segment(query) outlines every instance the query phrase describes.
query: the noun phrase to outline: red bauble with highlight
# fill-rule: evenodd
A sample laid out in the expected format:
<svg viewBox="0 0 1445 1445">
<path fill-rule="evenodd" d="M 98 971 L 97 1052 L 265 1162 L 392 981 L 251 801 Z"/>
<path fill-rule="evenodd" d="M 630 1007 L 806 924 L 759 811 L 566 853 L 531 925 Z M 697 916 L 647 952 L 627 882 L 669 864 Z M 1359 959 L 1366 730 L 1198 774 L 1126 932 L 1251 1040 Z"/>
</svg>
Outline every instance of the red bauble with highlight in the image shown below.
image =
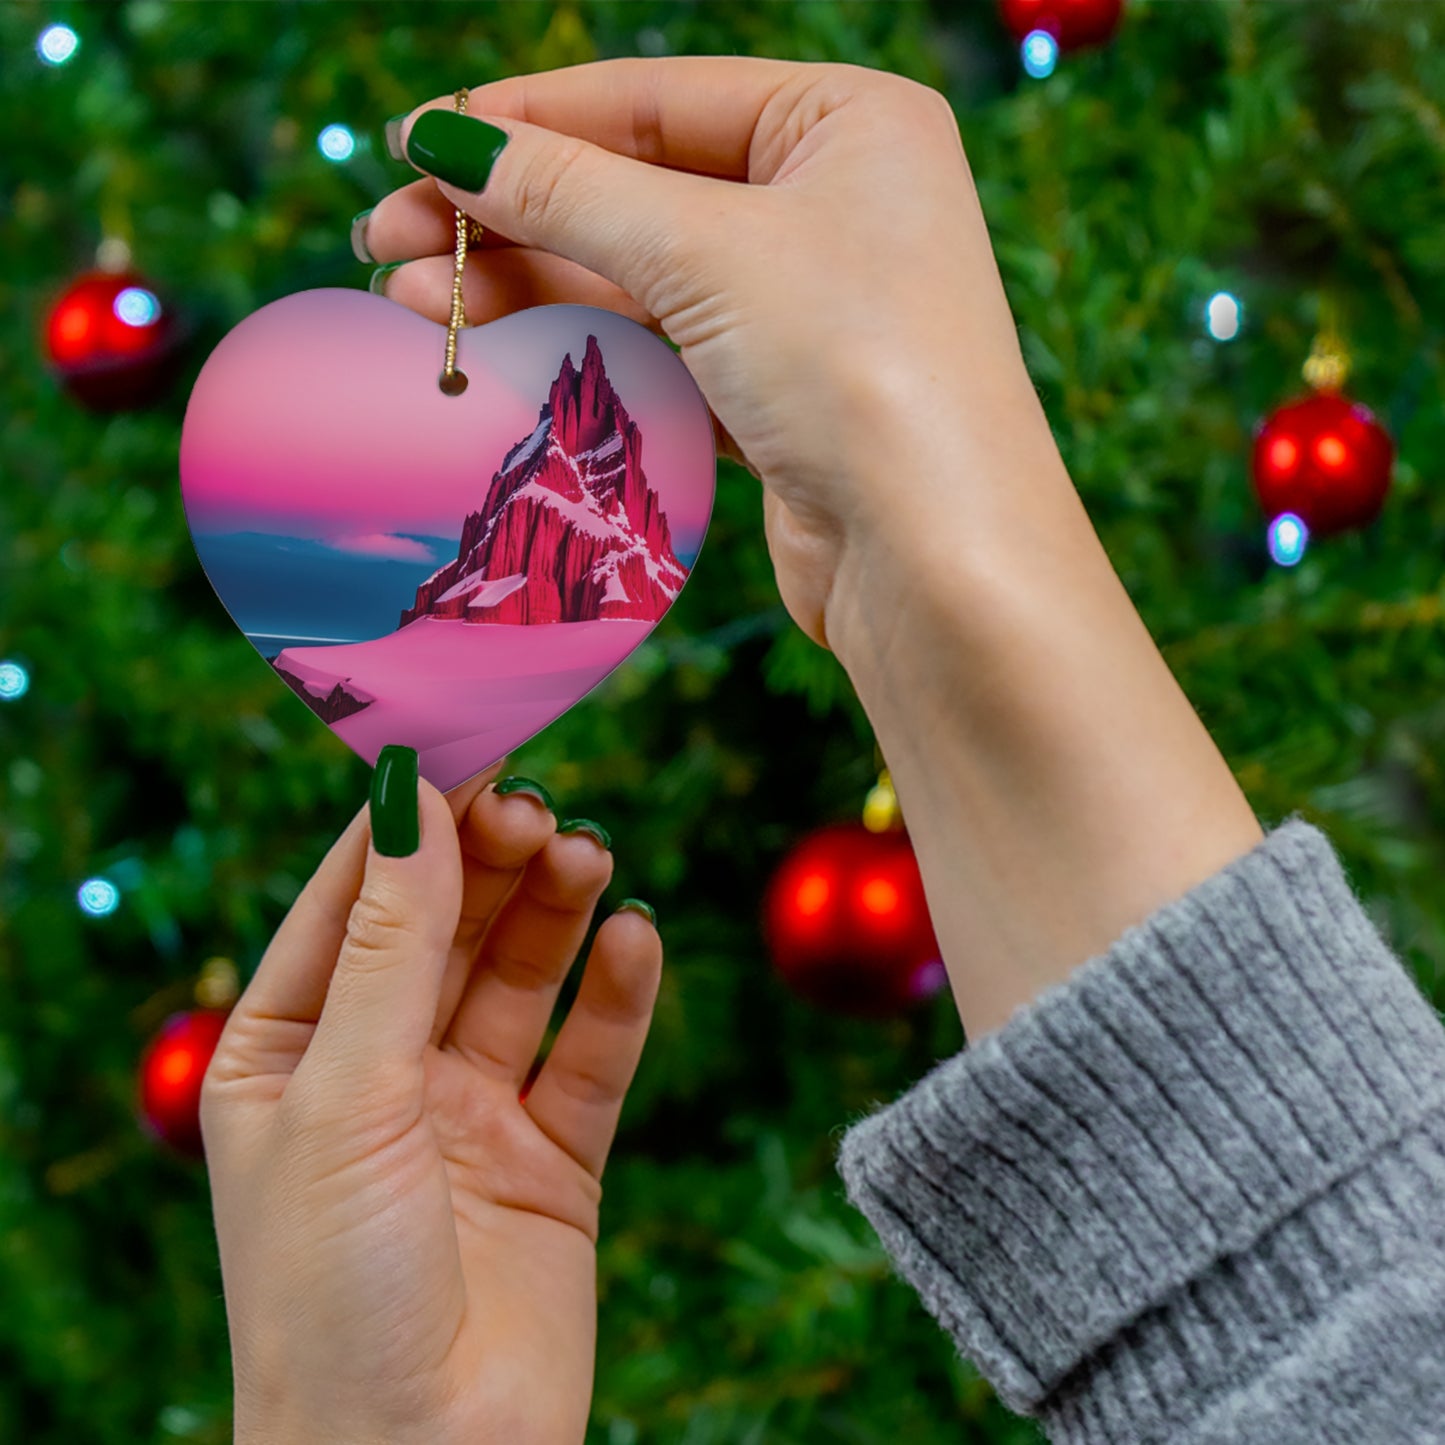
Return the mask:
<svg viewBox="0 0 1445 1445">
<path fill-rule="evenodd" d="M 60 296 L 46 318 L 45 347 L 50 364 L 75 398 L 94 410 L 109 411 L 140 407 L 157 398 L 174 377 L 178 354 L 179 330 L 174 317 L 147 281 L 135 274 L 100 271 L 81 276 Z"/>
<path fill-rule="evenodd" d="M 1105 42 L 1112 36 L 1122 15 L 1124 0 L 1000 0 L 999 9 L 1003 22 L 1015 39 L 1021 42 L 1034 31 L 1042 30 L 1052 35 L 1063 52 Z"/>
<path fill-rule="evenodd" d="M 225 1010 L 204 1009 L 171 1015 L 143 1054 L 139 1069 L 139 1113 L 148 1130 L 179 1152 L 199 1158 L 204 1154 L 199 1115 L 201 1086 L 229 1014 Z"/>
<path fill-rule="evenodd" d="M 1395 448 L 1388 433 L 1367 408 L 1333 392 L 1319 392 L 1279 407 L 1260 425 L 1252 451 L 1253 488 L 1266 515 L 1271 519 L 1288 511 L 1300 517 L 1316 537 L 1363 527 L 1377 518 L 1389 490 Z"/>
<path fill-rule="evenodd" d="M 785 859 L 772 879 L 764 903 L 764 930 L 776 970 L 795 993 L 832 1011 L 860 1017 L 898 1014 L 937 993 L 946 983 L 915 857 L 904 831 L 871 832 L 860 824 L 838 824 L 810 834 Z"/>
</svg>

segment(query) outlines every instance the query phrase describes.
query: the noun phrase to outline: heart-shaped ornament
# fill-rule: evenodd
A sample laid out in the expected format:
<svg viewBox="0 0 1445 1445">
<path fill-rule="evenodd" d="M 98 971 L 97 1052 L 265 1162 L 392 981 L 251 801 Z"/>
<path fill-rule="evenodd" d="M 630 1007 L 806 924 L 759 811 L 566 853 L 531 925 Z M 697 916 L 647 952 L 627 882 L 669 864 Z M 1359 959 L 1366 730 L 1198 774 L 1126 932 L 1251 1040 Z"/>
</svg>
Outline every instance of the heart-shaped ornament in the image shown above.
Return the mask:
<svg viewBox="0 0 1445 1445">
<path fill-rule="evenodd" d="M 540 306 L 458 333 L 457 368 L 468 380 L 459 396 L 439 389 L 446 329 L 369 292 L 321 288 L 283 298 L 250 315 L 223 339 L 200 372 L 185 415 L 180 448 L 181 487 L 188 524 L 204 570 L 230 615 L 288 686 L 369 764 L 388 743 L 415 747 L 422 775 L 440 789 L 452 788 L 492 764 L 577 703 L 637 648 L 676 599 L 703 542 L 715 492 L 715 458 L 709 409 L 679 357 L 641 325 L 605 310 L 575 305 Z"/>
</svg>

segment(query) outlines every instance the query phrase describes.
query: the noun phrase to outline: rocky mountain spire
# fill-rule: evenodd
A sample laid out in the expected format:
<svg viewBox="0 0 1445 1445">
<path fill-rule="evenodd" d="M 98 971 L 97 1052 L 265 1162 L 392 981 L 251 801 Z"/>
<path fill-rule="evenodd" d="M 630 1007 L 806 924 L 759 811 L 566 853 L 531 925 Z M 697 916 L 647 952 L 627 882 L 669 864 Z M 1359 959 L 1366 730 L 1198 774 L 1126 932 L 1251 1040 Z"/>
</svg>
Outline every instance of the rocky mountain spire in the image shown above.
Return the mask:
<svg viewBox="0 0 1445 1445">
<path fill-rule="evenodd" d="M 457 556 L 418 589 L 414 605 L 400 615 L 403 627 L 421 616 L 450 617 L 473 622 L 525 624 L 622 618 L 654 621 L 664 613 L 688 574 L 674 553 L 665 514 L 642 469 L 642 434 L 612 387 L 596 337 L 589 335 L 580 371 L 566 354 L 532 433 L 512 447 L 491 480 L 482 508 L 466 517 Z"/>
</svg>

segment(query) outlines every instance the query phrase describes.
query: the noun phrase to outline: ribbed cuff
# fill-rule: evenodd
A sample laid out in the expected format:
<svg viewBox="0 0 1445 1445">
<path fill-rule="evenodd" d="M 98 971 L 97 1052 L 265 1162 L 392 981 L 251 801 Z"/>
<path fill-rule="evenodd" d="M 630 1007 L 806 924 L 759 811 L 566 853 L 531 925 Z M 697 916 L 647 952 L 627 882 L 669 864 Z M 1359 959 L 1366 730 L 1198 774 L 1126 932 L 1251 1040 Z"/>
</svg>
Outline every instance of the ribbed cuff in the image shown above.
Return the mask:
<svg viewBox="0 0 1445 1445">
<path fill-rule="evenodd" d="M 1403 1211 L 1445 1185 L 1445 1152 L 1437 1136 L 1445 1086 L 1445 1030 L 1361 909 L 1325 836 L 1292 819 L 1242 858 L 1157 913 L 1002 1028 L 936 1069 L 903 1098 L 848 1131 L 838 1161 L 851 1199 L 875 1227 L 903 1276 L 1014 1409 L 1054 1416 L 1063 1439 L 1153 1439 L 1186 1397 L 1198 1403 L 1268 1357 L 1286 1333 L 1389 1251 Z"/>
</svg>

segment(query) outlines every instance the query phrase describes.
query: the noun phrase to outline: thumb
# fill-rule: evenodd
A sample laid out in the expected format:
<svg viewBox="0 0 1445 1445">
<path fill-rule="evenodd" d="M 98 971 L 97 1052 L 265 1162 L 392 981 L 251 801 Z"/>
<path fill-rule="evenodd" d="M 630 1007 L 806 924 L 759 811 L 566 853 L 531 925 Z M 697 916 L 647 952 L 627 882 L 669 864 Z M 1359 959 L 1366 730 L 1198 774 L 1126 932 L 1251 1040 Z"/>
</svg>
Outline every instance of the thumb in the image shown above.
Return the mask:
<svg viewBox="0 0 1445 1445">
<path fill-rule="evenodd" d="M 378 758 L 371 789 L 370 834 L 361 891 L 352 908 L 318 1022 L 301 1068 L 356 1086 L 402 1078 L 419 1065 L 434 1025 L 447 958 L 456 933 L 462 900 L 462 864 L 456 828 L 446 796 L 418 777 L 417 753 L 411 748 L 385 747 Z"/>
<path fill-rule="evenodd" d="M 451 204 L 512 241 L 570 259 L 623 288 L 655 316 L 675 313 L 687 301 L 675 295 L 685 284 L 721 205 L 736 206 L 745 198 L 746 187 L 652 165 L 512 117 L 465 115 L 438 106 L 420 111 L 401 130 L 400 148 L 407 161 L 434 178 Z M 726 229 L 736 235 L 736 221 Z"/>
</svg>

